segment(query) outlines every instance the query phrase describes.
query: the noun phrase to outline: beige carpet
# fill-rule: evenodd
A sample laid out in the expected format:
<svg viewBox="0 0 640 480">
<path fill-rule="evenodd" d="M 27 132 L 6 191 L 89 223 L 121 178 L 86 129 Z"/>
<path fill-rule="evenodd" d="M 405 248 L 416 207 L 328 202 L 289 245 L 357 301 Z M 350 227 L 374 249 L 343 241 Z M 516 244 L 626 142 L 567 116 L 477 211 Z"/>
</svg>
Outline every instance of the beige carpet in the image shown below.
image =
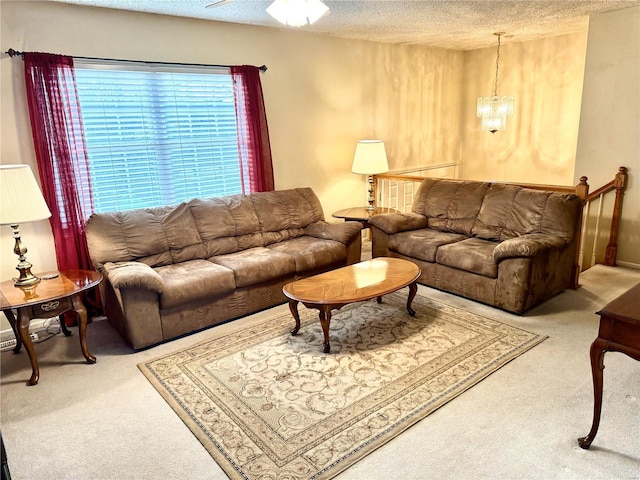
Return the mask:
<svg viewBox="0 0 640 480">
<path fill-rule="evenodd" d="M 382 305 L 372 301 L 348 306 L 333 315 L 331 327 L 331 354 L 321 353 L 322 334 L 315 310 L 300 309 L 302 328 L 296 337 L 288 333 L 295 323 L 289 314 L 281 314 L 245 329 L 139 364 L 140 369 L 223 469 L 230 478 L 269 478 L 308 479 L 331 478 L 530 348 L 541 342 L 545 337 L 440 303 L 418 295 L 412 304 L 417 313 L 413 319 L 405 312 L 406 291 L 385 296 Z"/>
</svg>

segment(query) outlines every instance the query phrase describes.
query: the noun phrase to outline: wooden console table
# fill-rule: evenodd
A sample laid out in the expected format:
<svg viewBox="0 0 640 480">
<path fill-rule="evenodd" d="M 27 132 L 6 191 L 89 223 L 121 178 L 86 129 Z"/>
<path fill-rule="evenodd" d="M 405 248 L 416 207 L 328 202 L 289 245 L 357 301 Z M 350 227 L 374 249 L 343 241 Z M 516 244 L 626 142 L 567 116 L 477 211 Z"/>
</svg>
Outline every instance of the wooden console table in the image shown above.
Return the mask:
<svg viewBox="0 0 640 480">
<path fill-rule="evenodd" d="M 38 383 L 39 377 L 39 369 L 36 355 L 29 331 L 29 325 L 32 318 L 49 318 L 61 315 L 65 312 L 72 310 L 79 315 L 79 333 L 81 350 L 88 363 L 96 363 L 96 358 L 88 352 L 86 340 L 87 316 L 87 311 L 80 298 L 80 293 L 98 285 L 102 279 L 102 275 L 96 271 L 74 270 L 60 272 L 55 271 L 38 274 L 42 279 L 39 283 L 26 287 L 15 287 L 12 280 L 0 283 L 0 308 L 7 317 L 16 336 L 16 346 L 13 353 L 18 353 L 23 343 L 27 352 L 32 368 L 32 374 L 26 385 L 34 385 Z M 16 309 L 18 314 L 17 321 L 13 314 L 12 309 Z M 65 336 L 69 333 L 64 326 Z"/>
<path fill-rule="evenodd" d="M 596 314 L 601 316 L 598 336 L 592 344 L 590 350 L 590 355 L 594 389 L 594 411 L 592 427 L 587 436 L 578 439 L 579 446 L 587 450 L 596 436 L 600 421 L 602 403 L 603 385 L 604 353 L 608 351 L 622 352 L 636 360 L 640 361 L 640 284 L 638 284 L 611 302 Z"/>
</svg>

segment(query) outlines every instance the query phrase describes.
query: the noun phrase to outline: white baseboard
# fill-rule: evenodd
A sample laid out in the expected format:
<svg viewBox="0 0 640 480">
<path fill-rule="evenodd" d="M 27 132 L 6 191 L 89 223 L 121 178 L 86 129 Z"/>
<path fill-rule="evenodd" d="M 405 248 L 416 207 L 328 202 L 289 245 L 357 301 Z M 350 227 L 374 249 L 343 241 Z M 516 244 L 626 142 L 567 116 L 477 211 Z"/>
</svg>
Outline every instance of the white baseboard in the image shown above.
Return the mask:
<svg viewBox="0 0 640 480">
<path fill-rule="evenodd" d="M 619 266 L 628 267 L 626 268 L 640 269 L 640 264 L 628 262 L 620 261 L 616 261 L 616 264 Z"/>
</svg>

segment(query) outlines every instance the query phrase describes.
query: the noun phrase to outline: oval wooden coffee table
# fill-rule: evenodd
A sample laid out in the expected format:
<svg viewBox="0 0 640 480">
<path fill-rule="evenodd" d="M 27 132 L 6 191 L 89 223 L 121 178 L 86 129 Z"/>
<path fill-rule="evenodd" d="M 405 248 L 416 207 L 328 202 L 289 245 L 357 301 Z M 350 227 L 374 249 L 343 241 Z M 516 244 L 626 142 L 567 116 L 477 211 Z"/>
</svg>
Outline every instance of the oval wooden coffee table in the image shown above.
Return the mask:
<svg viewBox="0 0 640 480">
<path fill-rule="evenodd" d="M 283 288 L 283 292 L 289 299 L 289 307 L 296 323 L 295 328 L 291 331 L 292 335 L 296 335 L 300 328 L 300 319 L 297 307 L 299 302 L 307 307 L 319 310 L 319 317 L 324 336 L 323 353 L 330 353 L 329 332 L 331 317 L 331 310 L 337 310 L 348 304 L 377 298 L 379 304 L 383 295 L 391 293 L 409 285 L 409 294 L 407 304 L 407 310 L 412 317 L 416 312 L 410 307 L 417 291 L 417 280 L 421 273 L 419 267 L 413 263 L 405 260 L 394 258 L 380 257 L 341 268 L 286 284 Z"/>
</svg>

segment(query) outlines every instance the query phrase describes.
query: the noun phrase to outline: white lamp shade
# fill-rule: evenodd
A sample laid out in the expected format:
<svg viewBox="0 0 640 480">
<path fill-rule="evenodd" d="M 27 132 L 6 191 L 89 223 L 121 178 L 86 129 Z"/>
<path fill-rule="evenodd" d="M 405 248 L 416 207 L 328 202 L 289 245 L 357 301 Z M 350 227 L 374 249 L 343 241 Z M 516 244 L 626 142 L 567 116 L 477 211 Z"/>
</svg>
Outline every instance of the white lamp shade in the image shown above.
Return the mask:
<svg viewBox="0 0 640 480">
<path fill-rule="evenodd" d="M 45 201 L 31 169 L 28 165 L 0 165 L 0 225 L 17 225 L 49 218 L 51 213 Z"/>
<path fill-rule="evenodd" d="M 352 167 L 352 172 L 358 174 L 365 174 L 370 175 L 384 173 L 389 171 L 385 147 L 383 140 L 360 140 L 357 144 Z"/>
</svg>

